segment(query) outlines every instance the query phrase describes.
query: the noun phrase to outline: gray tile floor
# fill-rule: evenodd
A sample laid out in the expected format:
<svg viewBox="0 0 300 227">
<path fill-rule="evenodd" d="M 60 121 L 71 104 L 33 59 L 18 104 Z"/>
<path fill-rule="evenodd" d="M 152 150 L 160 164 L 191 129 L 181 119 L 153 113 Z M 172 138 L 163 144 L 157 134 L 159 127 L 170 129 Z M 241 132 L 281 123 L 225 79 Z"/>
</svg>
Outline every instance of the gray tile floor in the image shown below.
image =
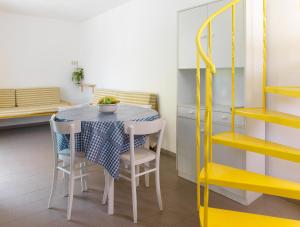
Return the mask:
<svg viewBox="0 0 300 227">
<path fill-rule="evenodd" d="M 0 227 L 42 227 L 77 226 L 98 227 L 127 227 L 131 226 L 158 227 L 190 227 L 199 226 L 197 215 L 195 197 L 195 185 L 189 182 L 177 177 L 174 158 L 167 156 L 162 156 L 161 165 L 161 171 L 162 193 L 164 205 L 164 211 L 160 212 L 157 207 L 153 177 L 151 179 L 151 188 L 145 188 L 142 180 L 138 192 L 138 224 L 132 224 L 131 197 L 130 183 L 122 180 L 117 181 L 115 185 L 115 215 L 107 216 L 107 206 L 101 205 L 101 199 L 104 184 L 103 171 L 100 167 L 94 166 L 88 180 L 89 192 L 81 193 L 77 185 L 71 222 L 66 220 L 66 214 L 67 198 L 62 196 L 62 188 L 58 189 L 53 203 L 54 209 L 47 210 L 47 203 L 51 180 L 51 168 L 52 160 L 50 131 L 48 125 L 6 130 L 0 130 Z M 240 205 L 215 193 L 211 193 L 210 206 L 242 211 L 250 211 L 262 214 L 267 214 L 289 218 L 300 218 L 300 204 L 289 200 L 268 196 L 264 196 L 248 207 Z"/>
</svg>

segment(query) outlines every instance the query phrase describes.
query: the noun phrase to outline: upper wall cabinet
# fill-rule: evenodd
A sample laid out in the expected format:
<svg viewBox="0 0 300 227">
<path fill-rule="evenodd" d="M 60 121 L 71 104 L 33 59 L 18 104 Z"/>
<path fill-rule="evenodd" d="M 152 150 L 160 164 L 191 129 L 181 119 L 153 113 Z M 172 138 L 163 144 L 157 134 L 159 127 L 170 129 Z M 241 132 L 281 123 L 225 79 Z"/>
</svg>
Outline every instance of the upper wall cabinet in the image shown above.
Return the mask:
<svg viewBox="0 0 300 227">
<path fill-rule="evenodd" d="M 197 31 L 209 16 L 231 1 L 232 0 L 225 0 L 221 1 L 218 1 L 197 7 L 179 12 L 178 19 L 178 69 L 192 69 L 196 68 L 196 46 L 195 42 Z M 231 33 L 232 31 L 231 20 L 232 22 L 231 11 L 227 11 L 215 19 L 212 24 L 212 53 L 213 61 L 217 68 L 230 68 L 232 64 L 231 60 L 232 46 Z M 245 55 L 245 40 L 244 17 L 244 2 L 242 1 L 236 8 L 236 67 L 244 67 Z M 201 40 L 207 54 L 207 30 L 206 33 L 202 35 Z M 205 65 L 201 63 L 201 67 L 205 68 Z"/>
<path fill-rule="evenodd" d="M 192 69 L 196 68 L 196 38 L 197 32 L 200 27 L 202 23 L 204 23 L 207 18 L 207 7 L 206 6 L 202 7 L 199 7 L 179 12 L 178 19 L 178 69 Z M 207 40 L 207 33 L 204 33 L 201 39 L 203 44 L 205 44 L 205 51 L 207 50 L 206 46 Z"/>
<path fill-rule="evenodd" d="M 212 43 L 212 55 L 213 61 L 217 68 L 230 68 L 232 64 L 232 10 L 227 10 L 214 19 L 212 25 L 213 42 Z M 236 36 L 235 40 L 236 44 L 236 62 L 235 60 L 236 67 L 244 67 L 245 57 L 245 43 L 244 20 L 244 5 L 242 0 L 236 7 Z M 231 0 L 224 0 L 219 2 L 213 3 L 208 5 L 208 15 L 210 15 L 222 8 L 224 6 L 231 2 Z"/>
</svg>

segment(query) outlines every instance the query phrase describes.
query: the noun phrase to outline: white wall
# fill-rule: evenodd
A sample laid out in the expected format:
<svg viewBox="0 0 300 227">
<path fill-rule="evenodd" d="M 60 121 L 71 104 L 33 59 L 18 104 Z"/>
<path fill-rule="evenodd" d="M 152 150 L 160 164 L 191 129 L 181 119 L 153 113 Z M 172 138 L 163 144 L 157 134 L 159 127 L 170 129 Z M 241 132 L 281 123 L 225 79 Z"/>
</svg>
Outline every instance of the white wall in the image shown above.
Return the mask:
<svg viewBox="0 0 300 227">
<path fill-rule="evenodd" d="M 79 89 L 72 84 L 71 75 L 73 67 L 70 62 L 77 59 L 78 55 L 78 45 L 79 41 L 78 34 L 78 30 L 79 24 L 58 20 L 35 17 L 4 13 L 0 13 L 0 88 L 13 88 L 49 86 L 58 86 L 62 88 L 62 92 L 63 98 L 75 102 L 80 101 L 82 95 L 80 94 Z"/>
<path fill-rule="evenodd" d="M 0 87 L 62 86 L 64 97 L 75 102 L 87 100 L 70 81 L 70 75 L 72 71 L 71 60 L 79 59 L 82 64 L 86 69 L 87 82 L 96 82 L 98 87 L 129 90 L 151 91 L 159 94 L 162 114 L 168 121 L 168 128 L 164 148 L 176 152 L 176 134 L 177 58 L 177 11 L 209 1 L 209 0 L 133 0 L 128 3 L 80 24 L 50 19 L 0 13 Z M 269 84 L 276 85 L 300 85 L 300 41 L 300 31 L 297 26 L 300 22 L 299 0 L 290 0 L 283 3 L 279 0 L 268 1 L 268 76 Z M 267 168 L 269 174 L 300 181 L 300 169 L 299 165 L 275 159 L 268 159 Z M 300 148 L 299 131 L 275 125 L 268 125 L 267 130 L 267 139 L 295 146 Z M 300 101 L 293 99 L 273 96 L 269 97 L 269 108 L 300 114 Z M 79 40 L 78 34 L 82 35 Z"/>
<path fill-rule="evenodd" d="M 300 86 L 300 31 L 299 27 L 300 21 L 300 9 L 299 0 L 291 0 L 287 1 L 277 0 L 269 0 L 268 4 L 268 83 L 271 85 L 283 85 Z M 268 173 L 272 175 L 298 181 L 300 182 L 300 164 L 270 158 L 267 163 L 268 167 Z M 298 129 L 291 129 L 286 127 L 275 125 L 269 125 L 267 128 L 267 135 L 268 139 L 292 146 L 300 148 L 300 133 Z M 293 114 L 300 115 L 300 102 L 298 99 L 270 95 L 268 100 L 269 106 L 271 109 Z"/>
<path fill-rule="evenodd" d="M 176 122 L 177 88 L 177 11 L 202 3 L 210 2 L 207 0 L 132 0 L 132 1 L 83 23 L 81 31 L 83 35 L 81 42 L 81 48 L 80 59 L 87 71 L 90 82 L 97 83 L 97 87 L 117 89 L 145 91 L 154 92 L 159 94 L 160 109 L 162 116 L 166 118 L 168 122 L 164 148 L 176 153 Z"/>
</svg>

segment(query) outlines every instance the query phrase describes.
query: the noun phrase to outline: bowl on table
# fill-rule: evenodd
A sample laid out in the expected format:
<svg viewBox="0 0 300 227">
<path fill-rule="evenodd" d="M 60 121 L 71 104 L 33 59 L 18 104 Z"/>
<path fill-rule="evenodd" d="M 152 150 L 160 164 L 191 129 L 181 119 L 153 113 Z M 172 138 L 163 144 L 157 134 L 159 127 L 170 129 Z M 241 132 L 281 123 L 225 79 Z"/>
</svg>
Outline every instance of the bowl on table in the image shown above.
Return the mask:
<svg viewBox="0 0 300 227">
<path fill-rule="evenodd" d="M 117 105 L 120 101 L 116 98 L 111 96 L 106 96 L 102 98 L 98 101 L 99 112 L 106 113 L 114 113 L 117 109 Z"/>
<path fill-rule="evenodd" d="M 117 109 L 117 104 L 98 104 L 99 110 L 99 112 L 106 113 L 114 113 Z"/>
</svg>

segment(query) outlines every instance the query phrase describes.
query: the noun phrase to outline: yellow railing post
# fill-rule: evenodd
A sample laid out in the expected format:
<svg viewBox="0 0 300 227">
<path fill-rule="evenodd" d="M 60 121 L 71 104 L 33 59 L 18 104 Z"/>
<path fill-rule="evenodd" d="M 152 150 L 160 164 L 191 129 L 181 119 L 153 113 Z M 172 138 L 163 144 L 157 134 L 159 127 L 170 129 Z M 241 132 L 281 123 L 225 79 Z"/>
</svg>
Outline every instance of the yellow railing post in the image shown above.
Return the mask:
<svg viewBox="0 0 300 227">
<path fill-rule="evenodd" d="M 210 70 L 206 78 L 209 78 L 209 83 L 207 88 L 206 86 L 206 88 L 209 93 L 208 107 L 209 115 L 209 120 L 210 121 L 206 122 L 209 126 L 209 157 L 209 162 L 213 161 L 212 160 L 212 74 Z M 212 22 L 210 22 L 208 26 L 208 55 L 211 60 L 212 60 Z"/>
<path fill-rule="evenodd" d="M 267 5 L 266 0 L 263 0 L 263 70 L 262 93 L 262 106 L 265 111 L 266 109 L 266 96 L 267 72 Z"/>
<path fill-rule="evenodd" d="M 209 67 L 207 67 L 206 70 L 206 104 L 205 125 L 205 153 L 204 157 L 205 167 L 205 181 L 204 202 L 204 227 L 208 227 L 208 210 L 209 194 L 208 173 L 208 165 L 210 161 L 211 163 L 212 157 L 212 145 L 211 141 L 212 133 L 212 75 L 211 71 Z M 208 55 L 211 60 L 212 57 L 212 26 L 211 21 L 208 25 Z"/>
<path fill-rule="evenodd" d="M 209 68 L 206 68 L 206 100 L 205 121 L 205 126 L 204 135 L 205 139 L 204 150 L 204 165 L 205 173 L 204 194 L 204 227 L 208 227 L 208 209 L 209 195 L 208 174 L 208 167 L 210 155 L 210 145 L 211 147 L 210 140 L 210 127 L 209 122 L 211 121 L 210 117 L 210 115 L 211 117 L 209 104 L 211 99 L 211 93 L 209 90 L 211 82 L 211 73 Z"/>
<path fill-rule="evenodd" d="M 235 24 L 235 5 L 233 5 L 232 8 L 232 108 L 231 106 L 232 112 L 232 116 L 231 129 L 234 134 L 235 128 L 235 29 L 236 31 Z"/>
<path fill-rule="evenodd" d="M 197 107 L 196 116 L 196 150 L 197 174 L 197 178 L 199 177 L 201 169 L 200 165 L 201 159 L 201 133 L 201 83 L 200 64 L 200 55 L 198 51 L 197 50 L 197 55 L 196 59 L 197 63 L 196 82 L 196 109 Z M 201 201 L 200 200 L 200 182 L 201 181 L 197 180 L 197 202 L 198 210 L 200 210 Z"/>
</svg>

